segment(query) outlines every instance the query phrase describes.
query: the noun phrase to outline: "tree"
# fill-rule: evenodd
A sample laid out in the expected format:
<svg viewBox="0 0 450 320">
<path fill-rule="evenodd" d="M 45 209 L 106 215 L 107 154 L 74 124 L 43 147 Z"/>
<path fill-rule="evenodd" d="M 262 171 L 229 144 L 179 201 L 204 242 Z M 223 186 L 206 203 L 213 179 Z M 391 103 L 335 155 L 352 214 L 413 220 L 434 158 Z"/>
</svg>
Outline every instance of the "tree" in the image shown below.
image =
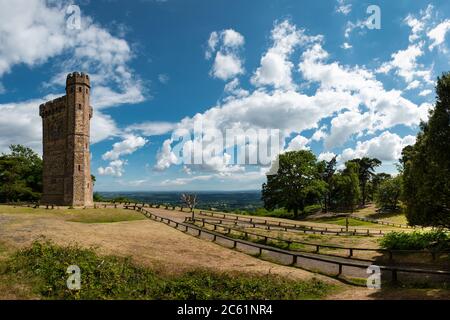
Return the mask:
<svg viewBox="0 0 450 320">
<path fill-rule="evenodd" d="M 42 160 L 32 149 L 19 145 L 10 145 L 10 154 L 4 154 L 0 155 L 0 201 L 6 202 L 13 201 L 33 201 L 39 199 L 42 192 Z"/>
<path fill-rule="evenodd" d="M 415 225 L 450 227 L 450 73 L 444 73 L 437 81 L 436 90 L 437 98 L 435 106 L 430 112 L 428 123 L 422 123 L 415 145 L 403 149 L 401 163 L 403 167 L 403 199 L 406 205 L 406 213 L 409 223 Z"/>
<path fill-rule="evenodd" d="M 369 187 L 370 187 L 371 195 L 373 200 L 377 199 L 376 198 L 376 194 L 378 190 L 381 183 L 386 180 L 391 178 L 393 177 L 389 174 L 385 173 L 378 173 L 373 176 Z"/>
<path fill-rule="evenodd" d="M 289 211 L 293 211 L 295 217 L 299 217 L 299 212 L 303 212 L 306 205 L 317 204 L 322 199 L 323 195 L 326 191 L 326 184 L 322 179 L 316 157 L 310 151 L 303 150 L 287 152 L 278 156 L 278 169 L 276 173 L 267 176 L 267 182 L 262 185 L 262 199 L 264 202 L 264 207 L 268 210 L 283 207 Z"/>
<path fill-rule="evenodd" d="M 379 166 L 383 163 L 378 159 L 374 158 L 363 157 L 362 159 L 354 159 L 350 161 L 359 164 L 359 170 L 358 175 L 362 194 L 361 199 L 362 203 L 360 204 L 365 207 L 367 196 L 367 185 L 370 180 L 375 174 L 374 169 Z"/>
<path fill-rule="evenodd" d="M 331 205 L 331 191 L 330 186 L 332 178 L 336 171 L 336 166 L 337 162 L 336 157 L 335 155 L 330 161 L 324 163 L 324 169 L 322 175 L 323 180 L 325 181 L 327 185 L 327 189 L 324 195 L 324 212 L 327 212 Z"/>
<path fill-rule="evenodd" d="M 194 218 L 194 210 L 197 203 L 197 195 L 195 194 L 184 194 L 184 192 L 181 196 L 181 200 L 185 203 L 192 213 L 192 218 Z"/>
<path fill-rule="evenodd" d="M 346 168 L 341 172 L 334 174 L 332 178 L 330 183 L 331 197 L 331 201 L 332 205 L 336 208 L 348 210 L 353 211 L 355 206 L 358 204 L 361 194 L 359 185 L 360 185 L 358 176 L 359 170 L 358 164 L 352 161 L 346 162 Z"/>
<path fill-rule="evenodd" d="M 402 190 L 402 177 L 403 176 L 399 175 L 393 178 L 386 178 L 380 183 L 378 188 L 376 194 L 375 198 L 377 206 L 381 209 L 393 210 L 393 211 L 398 209 L 398 205 Z"/>
</svg>

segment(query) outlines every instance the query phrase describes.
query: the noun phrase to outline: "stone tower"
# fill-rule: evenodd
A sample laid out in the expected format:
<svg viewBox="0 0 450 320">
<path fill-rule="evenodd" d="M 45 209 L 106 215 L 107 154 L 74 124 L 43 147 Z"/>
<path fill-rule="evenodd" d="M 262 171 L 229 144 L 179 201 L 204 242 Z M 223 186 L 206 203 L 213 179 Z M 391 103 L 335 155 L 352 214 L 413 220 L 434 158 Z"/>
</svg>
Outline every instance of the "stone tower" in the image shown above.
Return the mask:
<svg viewBox="0 0 450 320">
<path fill-rule="evenodd" d="M 90 102 L 90 80 L 87 74 L 75 72 L 67 76 L 66 85 L 66 95 L 40 105 L 40 115 L 43 120 L 43 159 L 44 163 L 43 174 L 43 195 L 41 203 L 46 204 L 70 206 L 93 206 L 93 187 L 91 179 L 89 142 L 90 138 L 90 122 L 93 112 Z"/>
</svg>

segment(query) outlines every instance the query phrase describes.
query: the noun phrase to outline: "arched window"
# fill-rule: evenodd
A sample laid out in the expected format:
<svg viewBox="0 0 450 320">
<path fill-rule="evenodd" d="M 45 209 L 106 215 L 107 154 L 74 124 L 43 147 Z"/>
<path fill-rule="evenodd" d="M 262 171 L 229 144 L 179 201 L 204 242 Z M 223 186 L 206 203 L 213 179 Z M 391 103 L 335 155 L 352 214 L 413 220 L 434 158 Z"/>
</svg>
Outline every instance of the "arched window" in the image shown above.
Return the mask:
<svg viewBox="0 0 450 320">
<path fill-rule="evenodd" d="M 82 92 L 82 88 L 80 86 L 79 88 L 79 92 Z"/>
</svg>

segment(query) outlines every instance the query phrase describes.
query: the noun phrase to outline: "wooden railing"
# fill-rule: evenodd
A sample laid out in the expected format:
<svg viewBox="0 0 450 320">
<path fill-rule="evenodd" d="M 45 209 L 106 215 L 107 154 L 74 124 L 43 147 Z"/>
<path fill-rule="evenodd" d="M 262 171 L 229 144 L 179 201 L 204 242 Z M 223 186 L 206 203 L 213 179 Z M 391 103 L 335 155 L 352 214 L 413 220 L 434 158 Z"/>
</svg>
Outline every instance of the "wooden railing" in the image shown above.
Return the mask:
<svg viewBox="0 0 450 320">
<path fill-rule="evenodd" d="M 260 234 L 237 228 L 233 228 L 223 224 L 221 219 L 217 219 L 218 223 L 214 223 L 208 222 L 208 219 L 186 217 L 184 222 L 191 223 L 200 222 L 203 228 L 208 225 L 213 227 L 215 231 L 219 227 L 225 230 L 229 234 L 233 231 L 241 234 L 246 238 L 253 236 L 262 240 L 267 244 L 269 240 L 277 241 L 285 243 L 289 249 L 292 244 L 298 244 L 315 248 L 314 253 L 319 253 L 321 248 L 326 248 L 330 249 L 348 251 L 348 255 L 345 257 L 354 258 L 354 253 L 360 251 L 368 252 L 368 251 L 388 254 L 389 261 L 394 261 L 394 255 L 415 254 L 429 254 L 434 262 L 437 256 L 444 254 L 449 254 L 450 250 L 395 250 L 380 248 L 370 248 L 348 247 L 332 245 L 327 245 L 296 240 L 290 239 L 285 239 L 281 237 L 276 237 Z M 333 256 L 342 257 L 342 255 L 327 254 Z M 365 260 L 369 262 L 374 260 Z"/>
<path fill-rule="evenodd" d="M 216 242 L 220 238 L 232 242 L 233 248 L 237 248 L 238 243 L 255 248 L 259 250 L 259 256 L 261 256 L 264 251 L 272 252 L 290 256 L 292 259 L 291 265 L 296 266 L 299 258 L 309 259 L 312 260 L 336 265 L 338 268 L 338 272 L 336 276 L 341 276 L 343 272 L 343 267 L 353 267 L 362 269 L 366 269 L 369 265 L 367 262 L 348 259 L 325 256 L 318 254 L 312 254 L 290 251 L 241 239 L 232 238 L 217 232 L 205 229 L 192 224 L 182 223 L 175 221 L 171 219 L 159 216 L 142 207 L 135 205 L 124 205 L 124 208 L 138 211 L 142 213 L 150 219 L 164 223 L 179 230 L 181 226 L 184 232 L 188 232 L 190 230 L 195 230 L 197 233 L 196 237 L 201 237 L 202 234 L 207 234 L 213 236 L 213 242 Z M 420 274 L 424 274 L 445 276 L 446 280 L 450 275 L 450 271 L 397 266 L 392 266 L 382 265 L 378 267 L 383 271 L 387 271 L 391 273 L 391 279 L 394 283 L 398 281 L 398 272 Z"/>
</svg>

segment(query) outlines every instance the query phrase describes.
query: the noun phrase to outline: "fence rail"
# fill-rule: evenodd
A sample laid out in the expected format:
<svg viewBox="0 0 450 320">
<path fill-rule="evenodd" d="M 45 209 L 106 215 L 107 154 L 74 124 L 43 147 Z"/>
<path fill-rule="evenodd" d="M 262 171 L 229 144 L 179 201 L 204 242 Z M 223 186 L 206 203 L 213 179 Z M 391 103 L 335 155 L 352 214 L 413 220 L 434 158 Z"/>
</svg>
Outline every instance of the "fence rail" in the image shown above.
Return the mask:
<svg viewBox="0 0 450 320">
<path fill-rule="evenodd" d="M 259 249 L 259 256 L 265 251 L 277 253 L 289 256 L 293 259 L 291 265 L 297 266 L 298 258 L 303 258 L 336 265 L 338 268 L 338 272 L 336 276 L 341 276 L 343 272 L 343 267 L 353 267 L 362 269 L 366 269 L 369 265 L 367 262 L 357 261 L 342 258 L 338 259 L 331 257 L 318 254 L 312 254 L 298 252 L 294 252 L 248 241 L 240 239 L 231 238 L 219 233 L 212 231 L 190 224 L 177 222 L 171 219 L 159 216 L 142 207 L 135 205 L 124 205 L 124 208 L 139 211 L 149 218 L 156 221 L 162 222 L 179 230 L 179 226 L 183 226 L 184 232 L 188 232 L 189 229 L 197 231 L 197 236 L 201 237 L 202 233 L 214 236 L 212 242 L 216 242 L 219 237 L 233 243 L 233 248 L 237 248 L 237 243 Z M 424 274 L 446 276 L 446 277 L 450 276 L 450 271 L 397 266 L 380 265 L 380 270 L 391 272 L 391 279 L 394 283 L 398 281 L 398 273 L 400 272 L 418 274 Z"/>
<path fill-rule="evenodd" d="M 347 247 L 332 245 L 327 245 L 296 240 L 277 237 L 268 236 L 224 225 L 220 219 L 216 220 L 220 223 L 214 223 L 208 222 L 208 219 L 200 218 L 201 219 L 196 218 L 186 217 L 185 222 L 187 223 L 199 221 L 203 227 L 210 224 L 216 231 L 218 226 L 223 229 L 228 231 L 229 234 L 231 231 L 240 232 L 246 239 L 250 235 L 264 240 L 264 243 L 267 244 L 269 240 L 274 240 L 286 243 L 288 248 L 293 244 L 297 244 L 314 247 L 315 249 L 315 253 L 319 253 L 320 248 L 324 248 L 349 251 L 348 252 L 347 258 L 353 258 L 356 251 L 370 251 L 388 254 L 389 258 L 389 261 L 393 261 L 394 254 L 429 254 L 434 262 L 437 256 L 443 254 L 449 254 L 450 250 L 396 250 L 380 248 L 369 248 Z M 339 257 L 343 256 L 329 254 L 331 255 Z M 372 261 L 371 259 L 366 261 Z"/>
</svg>

